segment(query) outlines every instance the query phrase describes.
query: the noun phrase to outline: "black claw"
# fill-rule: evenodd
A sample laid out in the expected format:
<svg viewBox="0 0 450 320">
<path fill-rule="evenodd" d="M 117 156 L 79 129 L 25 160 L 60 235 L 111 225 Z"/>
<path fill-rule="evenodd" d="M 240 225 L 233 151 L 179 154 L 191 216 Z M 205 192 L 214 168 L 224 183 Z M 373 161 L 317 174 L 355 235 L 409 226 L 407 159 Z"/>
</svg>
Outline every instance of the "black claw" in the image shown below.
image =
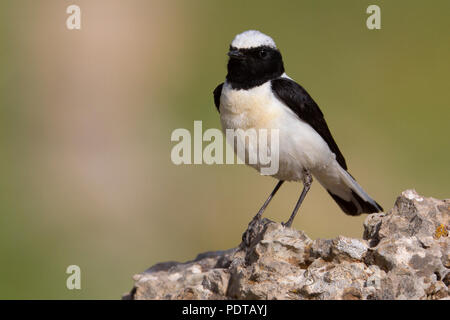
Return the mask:
<svg viewBox="0 0 450 320">
<path fill-rule="evenodd" d="M 246 231 L 243 233 L 242 238 L 242 243 L 246 246 L 244 247 L 249 247 L 253 241 L 259 233 L 261 231 L 263 223 L 262 224 L 262 219 L 258 217 L 251 220 Z"/>
<path fill-rule="evenodd" d="M 282 222 L 281 224 L 283 227 L 287 227 L 290 228 L 292 224 L 292 222 L 287 221 L 289 222 L 284 223 L 286 222 Z"/>
</svg>

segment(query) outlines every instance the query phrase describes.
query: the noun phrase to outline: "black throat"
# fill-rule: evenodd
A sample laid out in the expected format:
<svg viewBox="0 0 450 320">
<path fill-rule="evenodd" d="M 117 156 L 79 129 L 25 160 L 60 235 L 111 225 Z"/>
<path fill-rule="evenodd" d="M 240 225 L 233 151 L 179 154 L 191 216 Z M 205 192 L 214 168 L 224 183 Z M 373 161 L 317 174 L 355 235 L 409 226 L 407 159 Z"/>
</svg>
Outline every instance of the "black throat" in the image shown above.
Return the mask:
<svg viewBox="0 0 450 320">
<path fill-rule="evenodd" d="M 278 50 L 270 47 L 261 47 L 245 49 L 238 49 L 230 47 L 230 50 L 237 50 L 242 54 L 241 58 L 230 57 L 227 67 L 228 72 L 226 78 L 227 81 L 233 89 L 242 89 L 247 90 L 261 85 L 268 81 L 278 78 L 284 73 L 284 67 L 281 54 Z"/>
</svg>

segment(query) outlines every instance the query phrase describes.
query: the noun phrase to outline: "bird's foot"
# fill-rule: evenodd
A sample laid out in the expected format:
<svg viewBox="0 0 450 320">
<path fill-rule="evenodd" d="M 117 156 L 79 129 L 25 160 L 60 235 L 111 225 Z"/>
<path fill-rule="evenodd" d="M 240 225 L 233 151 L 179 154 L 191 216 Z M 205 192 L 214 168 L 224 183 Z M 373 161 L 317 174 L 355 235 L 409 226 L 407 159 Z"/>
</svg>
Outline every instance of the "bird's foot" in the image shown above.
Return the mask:
<svg viewBox="0 0 450 320">
<path fill-rule="evenodd" d="M 286 222 L 281 222 L 281 225 L 284 227 L 290 228 L 292 224 L 292 221 L 288 221 Z"/>
<path fill-rule="evenodd" d="M 260 219 L 262 218 L 258 216 L 255 216 L 250 222 L 246 231 L 243 233 L 242 238 L 242 245 L 248 248 L 257 236 L 263 229 L 265 225 L 264 219 Z"/>
</svg>

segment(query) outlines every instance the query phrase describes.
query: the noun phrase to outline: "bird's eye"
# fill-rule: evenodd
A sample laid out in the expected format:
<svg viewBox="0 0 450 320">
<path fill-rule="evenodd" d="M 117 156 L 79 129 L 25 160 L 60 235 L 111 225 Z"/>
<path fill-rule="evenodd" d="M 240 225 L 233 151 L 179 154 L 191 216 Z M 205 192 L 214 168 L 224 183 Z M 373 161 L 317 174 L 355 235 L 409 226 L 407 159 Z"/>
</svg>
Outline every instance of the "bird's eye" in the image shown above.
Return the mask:
<svg viewBox="0 0 450 320">
<path fill-rule="evenodd" d="M 263 49 L 259 51 L 259 54 L 260 58 L 264 58 L 263 59 L 267 57 L 268 56 L 268 52 L 265 50 Z"/>
</svg>

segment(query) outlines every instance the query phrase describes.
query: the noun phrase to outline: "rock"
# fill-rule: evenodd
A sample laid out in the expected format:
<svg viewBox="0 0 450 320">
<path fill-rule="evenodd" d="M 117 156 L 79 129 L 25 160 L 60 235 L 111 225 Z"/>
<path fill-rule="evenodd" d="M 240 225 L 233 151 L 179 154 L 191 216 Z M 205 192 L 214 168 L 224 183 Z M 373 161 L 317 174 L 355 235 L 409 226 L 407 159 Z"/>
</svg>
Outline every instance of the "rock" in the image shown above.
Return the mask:
<svg viewBox="0 0 450 320">
<path fill-rule="evenodd" d="M 419 196 L 414 190 L 406 190 L 397 200 L 390 212 L 369 215 L 365 220 L 363 239 L 355 239 L 342 236 L 328 240 L 321 239 L 311 240 L 304 232 L 285 227 L 278 223 L 263 219 L 258 227 L 259 233 L 254 236 L 248 244 L 242 243 L 238 248 L 202 254 L 192 261 L 184 263 L 169 262 L 157 264 L 141 274 L 134 276 L 135 284 L 133 290 L 123 299 L 346 299 L 350 300 L 371 299 L 449 299 L 450 271 L 450 240 L 448 234 L 450 215 L 450 200 L 440 200 Z"/>
</svg>

